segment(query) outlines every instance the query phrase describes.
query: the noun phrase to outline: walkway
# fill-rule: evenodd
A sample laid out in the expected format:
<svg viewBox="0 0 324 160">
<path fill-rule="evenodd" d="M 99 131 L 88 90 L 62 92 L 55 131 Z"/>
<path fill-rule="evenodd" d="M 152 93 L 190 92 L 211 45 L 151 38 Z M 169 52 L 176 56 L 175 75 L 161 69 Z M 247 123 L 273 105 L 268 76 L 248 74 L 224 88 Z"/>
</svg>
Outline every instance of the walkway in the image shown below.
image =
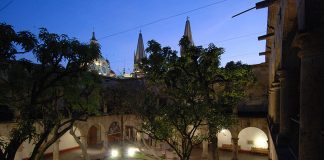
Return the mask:
<svg viewBox="0 0 324 160">
<path fill-rule="evenodd" d="M 60 155 L 60 160 L 82 160 L 80 156 L 81 154 L 81 150 L 79 149 L 68 152 L 62 153 Z M 106 157 L 110 156 L 108 154 L 108 152 L 104 153 L 101 151 L 100 150 L 88 149 L 88 152 L 90 156 L 91 160 L 110 160 Z M 268 160 L 268 156 L 250 154 L 246 153 L 239 153 L 239 160 Z M 220 160 L 231 160 L 232 156 L 232 153 L 227 151 L 220 151 Z M 201 156 L 202 150 L 200 149 L 194 149 L 192 153 L 192 155 L 191 160 L 201 160 Z M 49 157 L 45 159 L 48 160 L 52 160 L 52 157 Z M 169 159 L 168 157 L 168 160 L 171 160 L 171 158 Z M 131 160 L 133 159 L 129 159 L 127 160 Z M 146 159 L 149 160 L 151 159 Z"/>
</svg>

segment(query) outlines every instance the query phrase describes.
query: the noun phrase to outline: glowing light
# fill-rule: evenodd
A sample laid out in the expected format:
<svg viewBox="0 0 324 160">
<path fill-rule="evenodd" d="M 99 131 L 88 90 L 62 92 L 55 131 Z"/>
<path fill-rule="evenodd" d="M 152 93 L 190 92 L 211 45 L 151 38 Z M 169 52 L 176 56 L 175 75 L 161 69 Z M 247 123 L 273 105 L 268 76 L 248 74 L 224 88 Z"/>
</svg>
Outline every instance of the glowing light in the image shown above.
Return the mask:
<svg viewBox="0 0 324 160">
<path fill-rule="evenodd" d="M 134 157 L 137 151 L 138 153 L 139 151 L 139 149 L 138 148 L 134 148 L 130 147 L 132 148 L 128 148 L 127 153 L 128 157 Z"/>
<path fill-rule="evenodd" d="M 254 145 L 255 143 L 255 147 L 260 148 L 268 148 L 268 144 L 266 139 L 262 137 L 257 137 L 255 140 Z"/>
<path fill-rule="evenodd" d="M 119 156 L 119 151 L 116 149 L 112 149 L 111 152 L 111 158 L 115 158 Z"/>
<path fill-rule="evenodd" d="M 224 136 L 228 135 L 227 134 L 226 135 L 227 131 L 226 129 L 223 129 L 219 132 Z"/>
</svg>

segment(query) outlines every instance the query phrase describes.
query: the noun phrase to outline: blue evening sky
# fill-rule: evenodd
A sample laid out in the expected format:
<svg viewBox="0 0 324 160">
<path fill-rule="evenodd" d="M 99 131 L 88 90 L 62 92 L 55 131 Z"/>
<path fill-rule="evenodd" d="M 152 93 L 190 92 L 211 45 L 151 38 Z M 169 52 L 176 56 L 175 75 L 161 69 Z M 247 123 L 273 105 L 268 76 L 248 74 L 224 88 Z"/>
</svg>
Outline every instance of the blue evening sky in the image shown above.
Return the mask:
<svg viewBox="0 0 324 160">
<path fill-rule="evenodd" d="M 94 29 L 97 37 L 101 46 L 103 56 L 109 60 L 111 64 L 111 68 L 118 74 L 125 68 L 127 72 L 131 72 L 133 68 L 133 55 L 136 48 L 139 29 L 110 37 L 102 38 L 108 35 L 125 30 L 163 18 L 178 14 L 184 12 L 223 0 L 0 0 L 0 8 L 12 1 L 8 7 L 0 11 L 0 21 L 14 26 L 15 31 L 28 30 L 37 35 L 39 27 L 45 27 L 51 32 L 62 34 L 66 34 L 71 37 L 75 37 L 82 42 L 88 42 Z M 265 49 L 265 41 L 257 41 L 257 37 L 265 33 L 266 27 L 267 9 L 253 10 L 232 19 L 231 16 L 254 6 L 259 0 L 227 0 L 221 3 L 186 14 L 163 21 L 141 28 L 145 45 L 147 41 L 153 39 L 165 46 L 170 46 L 172 49 L 179 50 L 178 42 L 183 35 L 186 17 L 189 16 L 195 45 L 202 45 L 206 47 L 211 42 L 216 44 L 216 46 L 225 48 L 225 53 L 222 57 L 222 65 L 231 60 L 237 61 L 240 60 L 244 63 L 253 64 L 264 62 L 264 57 L 257 54 Z"/>
</svg>

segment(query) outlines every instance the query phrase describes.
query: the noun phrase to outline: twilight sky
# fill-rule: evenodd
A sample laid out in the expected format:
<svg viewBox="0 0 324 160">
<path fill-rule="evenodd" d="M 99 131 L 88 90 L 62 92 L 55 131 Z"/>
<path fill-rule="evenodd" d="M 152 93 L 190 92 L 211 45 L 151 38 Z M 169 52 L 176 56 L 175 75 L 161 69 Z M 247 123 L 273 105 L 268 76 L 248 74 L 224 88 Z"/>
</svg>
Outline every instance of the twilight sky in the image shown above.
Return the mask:
<svg viewBox="0 0 324 160">
<path fill-rule="evenodd" d="M 6 23 L 15 27 L 15 31 L 28 30 L 37 35 L 39 27 L 45 27 L 51 32 L 62 34 L 66 34 L 71 37 L 75 37 L 82 42 L 89 42 L 93 29 L 93 27 L 100 44 L 103 56 L 109 60 L 111 64 L 111 68 L 118 74 L 125 68 L 127 72 L 131 72 L 133 68 L 133 55 L 136 48 L 139 29 L 109 37 L 105 36 L 119 32 L 163 18 L 175 15 L 213 3 L 223 1 L 217 4 L 150 25 L 141 28 L 145 45 L 147 41 L 153 39 L 165 46 L 169 46 L 175 50 L 179 50 L 178 42 L 183 35 L 186 17 L 189 16 L 195 45 L 202 45 L 206 47 L 209 43 L 214 43 L 216 46 L 225 48 L 225 53 L 222 57 L 222 65 L 231 60 L 237 61 L 240 60 L 244 63 L 253 64 L 264 62 L 264 56 L 259 56 L 258 53 L 264 51 L 265 45 L 265 41 L 258 41 L 257 37 L 265 33 L 266 29 L 267 9 L 253 10 L 232 19 L 231 16 L 254 6 L 259 0 L 149 0 L 0 0 L 0 9 L 10 2 L 9 6 L 0 11 L 0 23 Z"/>
</svg>

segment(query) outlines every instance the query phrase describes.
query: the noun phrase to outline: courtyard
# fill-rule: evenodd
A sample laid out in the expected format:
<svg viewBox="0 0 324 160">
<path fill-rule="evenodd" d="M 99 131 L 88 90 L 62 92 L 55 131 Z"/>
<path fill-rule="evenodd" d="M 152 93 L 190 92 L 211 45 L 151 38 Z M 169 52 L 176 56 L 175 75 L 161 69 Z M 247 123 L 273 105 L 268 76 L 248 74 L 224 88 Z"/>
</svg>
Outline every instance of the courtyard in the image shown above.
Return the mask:
<svg viewBox="0 0 324 160">
<path fill-rule="evenodd" d="M 109 155 L 108 151 L 99 150 L 95 149 L 88 149 L 88 153 L 90 157 L 91 160 L 112 160 L 114 159 L 109 159 Z M 76 149 L 76 150 L 65 152 L 60 154 L 60 160 L 82 160 L 82 156 L 81 158 L 82 153 L 80 149 Z M 237 157 L 241 160 L 268 160 L 268 156 L 251 153 L 243 153 L 240 152 Z M 220 151 L 220 160 L 231 160 L 232 158 L 232 152 L 230 151 Z M 198 148 L 194 149 L 192 153 L 191 160 L 200 160 L 201 158 L 202 149 L 196 149 Z M 148 160 L 155 160 L 153 159 L 148 156 L 144 158 L 141 155 L 141 158 L 126 158 L 129 160 L 137 160 L 141 159 Z M 173 160 L 173 158 L 170 158 L 174 155 L 170 152 L 169 153 L 168 151 L 166 160 Z M 51 156 L 47 156 L 44 160 L 53 160 Z"/>
<path fill-rule="evenodd" d="M 74 0 L 30 1 L 2 0 L 0 7 L 0 160 L 214 160 L 322 160 L 324 148 L 324 102 L 323 97 L 324 81 L 324 0 L 255 0 L 245 1 L 223 0 L 165 0 L 161 1 L 139 0 L 109 1 L 105 0 L 87 1 Z M 216 145 L 220 151 L 215 154 Z"/>
</svg>

